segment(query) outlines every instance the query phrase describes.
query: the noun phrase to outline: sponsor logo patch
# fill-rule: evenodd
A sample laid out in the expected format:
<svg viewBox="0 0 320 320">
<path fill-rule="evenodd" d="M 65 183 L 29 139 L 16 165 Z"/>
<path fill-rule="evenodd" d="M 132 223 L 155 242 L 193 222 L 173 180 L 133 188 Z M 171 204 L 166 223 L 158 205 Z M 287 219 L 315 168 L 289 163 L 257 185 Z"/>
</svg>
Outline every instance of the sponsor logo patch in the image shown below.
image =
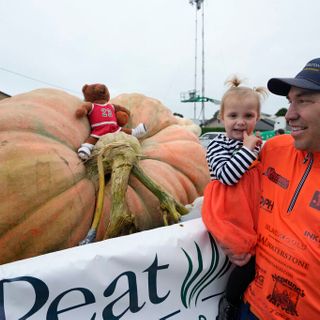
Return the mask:
<svg viewBox="0 0 320 320">
<path fill-rule="evenodd" d="M 272 212 L 274 205 L 274 201 L 269 199 L 262 196 L 261 195 L 260 203 L 260 207 L 261 207 L 265 210 L 269 212 Z"/>
<path fill-rule="evenodd" d="M 300 297 L 304 297 L 305 295 L 304 291 L 297 287 L 294 283 L 289 280 L 278 275 L 272 275 L 274 285 L 272 293 L 267 297 L 268 301 L 286 313 L 294 316 L 298 316 L 297 307 L 298 302 Z"/>
<path fill-rule="evenodd" d="M 268 179 L 280 186 L 281 188 L 286 189 L 288 188 L 289 184 L 289 180 L 277 173 L 275 169 L 271 167 L 270 167 L 262 174 L 268 177 Z"/>
<path fill-rule="evenodd" d="M 315 209 L 320 210 L 320 191 L 316 191 L 314 194 L 312 199 L 310 203 L 310 207 L 314 208 Z"/>
<path fill-rule="evenodd" d="M 254 280 L 257 286 L 261 288 L 263 286 L 265 278 L 265 273 L 266 273 L 264 269 L 263 269 L 258 265 L 256 264 L 255 278 Z"/>
</svg>

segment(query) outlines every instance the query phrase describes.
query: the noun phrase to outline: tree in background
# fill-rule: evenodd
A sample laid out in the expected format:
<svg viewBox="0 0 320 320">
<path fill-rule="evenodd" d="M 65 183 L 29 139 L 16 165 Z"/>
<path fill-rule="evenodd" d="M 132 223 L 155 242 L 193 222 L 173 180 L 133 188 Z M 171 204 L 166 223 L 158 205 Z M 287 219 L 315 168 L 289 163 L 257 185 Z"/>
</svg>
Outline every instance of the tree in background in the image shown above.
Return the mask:
<svg viewBox="0 0 320 320">
<path fill-rule="evenodd" d="M 275 115 L 278 117 L 282 116 L 286 116 L 285 115 L 287 111 L 287 108 L 283 108 L 285 107 L 281 108 L 277 111 Z"/>
</svg>

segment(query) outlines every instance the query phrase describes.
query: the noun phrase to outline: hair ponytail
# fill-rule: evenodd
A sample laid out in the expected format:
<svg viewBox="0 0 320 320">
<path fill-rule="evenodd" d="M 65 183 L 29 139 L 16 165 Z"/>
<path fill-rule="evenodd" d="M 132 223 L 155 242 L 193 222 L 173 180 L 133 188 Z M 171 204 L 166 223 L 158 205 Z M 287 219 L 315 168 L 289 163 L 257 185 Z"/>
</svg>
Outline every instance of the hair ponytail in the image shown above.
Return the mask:
<svg viewBox="0 0 320 320">
<path fill-rule="evenodd" d="M 240 84 L 244 82 L 244 80 L 239 78 L 237 75 L 234 75 L 232 76 L 226 80 L 224 84 L 228 86 L 229 88 L 229 90 L 233 88 L 236 88 L 240 86 Z"/>
<path fill-rule="evenodd" d="M 243 86 L 244 79 L 240 79 L 237 75 L 232 75 L 225 81 L 225 85 L 229 87 L 225 93 L 224 94 L 222 98 L 219 114 L 219 119 L 223 115 L 224 111 L 225 102 L 228 97 L 232 95 L 238 95 L 240 98 L 245 96 L 252 95 L 256 97 L 258 106 L 258 112 L 260 116 L 261 103 L 261 99 L 262 100 L 268 96 L 268 93 L 267 88 L 261 86 L 259 87 L 255 87 L 251 88 L 246 86 Z"/>
</svg>

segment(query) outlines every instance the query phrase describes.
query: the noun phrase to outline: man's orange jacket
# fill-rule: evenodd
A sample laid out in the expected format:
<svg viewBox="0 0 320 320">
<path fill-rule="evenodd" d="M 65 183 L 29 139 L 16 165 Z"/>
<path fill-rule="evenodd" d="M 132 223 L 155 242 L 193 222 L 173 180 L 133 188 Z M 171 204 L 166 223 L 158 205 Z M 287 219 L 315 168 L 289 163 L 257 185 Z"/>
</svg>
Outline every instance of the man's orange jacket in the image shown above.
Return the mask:
<svg viewBox="0 0 320 320">
<path fill-rule="evenodd" d="M 256 274 L 255 278 L 246 291 L 245 298 L 250 304 L 253 312 L 260 319 L 270 320 L 274 319 L 281 320 L 297 319 L 310 320 L 320 319 L 320 152 L 311 154 L 295 149 L 293 138 L 287 134 L 270 139 L 264 146 L 261 153 L 261 166 L 262 174 L 261 187 L 262 191 L 260 205 L 258 228 L 258 238 L 256 252 Z"/>
</svg>

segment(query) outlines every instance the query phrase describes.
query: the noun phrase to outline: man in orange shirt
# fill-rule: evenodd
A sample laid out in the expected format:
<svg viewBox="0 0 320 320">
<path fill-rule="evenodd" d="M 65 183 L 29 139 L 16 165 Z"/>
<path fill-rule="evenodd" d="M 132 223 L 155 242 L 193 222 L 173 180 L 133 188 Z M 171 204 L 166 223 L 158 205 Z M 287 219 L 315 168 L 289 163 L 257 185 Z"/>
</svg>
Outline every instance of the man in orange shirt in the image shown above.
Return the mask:
<svg viewBox="0 0 320 320">
<path fill-rule="evenodd" d="M 271 78 L 268 83 L 268 89 L 274 94 L 286 96 L 289 102 L 289 107 L 285 117 L 292 130 L 290 135 L 286 134 L 274 137 L 266 142 L 261 152 L 261 195 L 256 252 L 256 275 L 246 291 L 239 319 L 282 320 L 290 320 L 294 319 L 311 320 L 320 319 L 320 162 L 320 57 L 310 61 L 295 78 Z M 231 248 L 223 248 L 231 261 L 237 265 L 244 265 L 250 258 L 250 254 L 234 255 Z"/>
</svg>

